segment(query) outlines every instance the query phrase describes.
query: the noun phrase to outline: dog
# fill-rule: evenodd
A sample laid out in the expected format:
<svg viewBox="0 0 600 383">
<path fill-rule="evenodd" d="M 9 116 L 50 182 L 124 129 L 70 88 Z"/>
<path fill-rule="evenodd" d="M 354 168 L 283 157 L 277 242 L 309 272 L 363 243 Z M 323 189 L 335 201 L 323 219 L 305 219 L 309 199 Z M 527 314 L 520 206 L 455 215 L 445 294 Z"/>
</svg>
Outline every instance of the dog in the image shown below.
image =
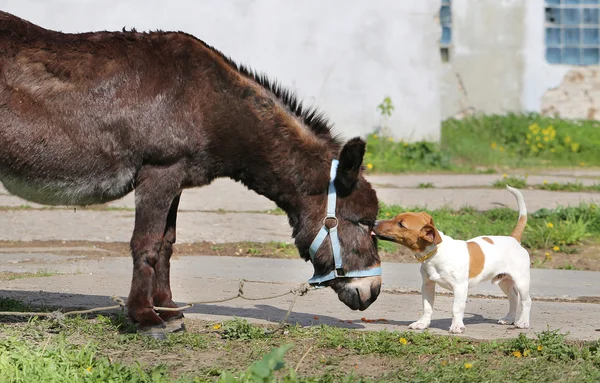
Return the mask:
<svg viewBox="0 0 600 383">
<path fill-rule="evenodd" d="M 450 333 L 462 333 L 465 329 L 463 321 L 466 302 L 469 288 L 481 282 L 490 280 L 499 286 L 509 299 L 509 310 L 507 315 L 498 321 L 499 324 L 508 325 L 513 324 L 518 328 L 529 328 L 531 301 L 529 293 L 530 285 L 530 259 L 528 251 L 520 245 L 521 238 L 527 222 L 527 212 L 524 198 L 518 190 L 507 185 L 508 191 L 516 197 L 519 213 L 519 217 L 516 225 L 510 236 L 481 236 L 466 241 L 454 239 L 437 230 L 431 216 L 425 212 L 415 213 L 409 212 L 400 214 L 389 220 L 379 220 L 374 225 L 373 232 L 379 239 L 392 241 L 400 244 L 413 251 L 416 259 L 421 262 L 423 315 L 415 322 L 409 325 L 410 329 L 425 329 L 429 327 L 433 311 L 436 284 L 454 292 L 452 324 L 449 329 Z M 522 305 L 522 311 L 519 319 L 515 322 L 519 297 Z"/>
</svg>

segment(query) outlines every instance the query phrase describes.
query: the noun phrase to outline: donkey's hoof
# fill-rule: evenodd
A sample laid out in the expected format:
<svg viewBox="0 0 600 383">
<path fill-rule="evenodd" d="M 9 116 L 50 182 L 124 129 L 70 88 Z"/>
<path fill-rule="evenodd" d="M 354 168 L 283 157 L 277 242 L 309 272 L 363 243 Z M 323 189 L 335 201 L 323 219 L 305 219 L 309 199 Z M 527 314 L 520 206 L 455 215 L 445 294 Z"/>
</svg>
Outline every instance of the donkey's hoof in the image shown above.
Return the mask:
<svg viewBox="0 0 600 383">
<path fill-rule="evenodd" d="M 183 318 L 176 318 L 178 319 L 174 319 L 167 321 L 166 320 L 164 331 L 168 333 L 185 332 L 186 330 L 185 324 Z"/>
<path fill-rule="evenodd" d="M 138 328 L 138 333 L 143 336 L 151 338 L 158 340 L 166 340 L 167 338 L 166 331 L 166 327 L 164 326 L 150 326 L 148 327 Z"/>
</svg>

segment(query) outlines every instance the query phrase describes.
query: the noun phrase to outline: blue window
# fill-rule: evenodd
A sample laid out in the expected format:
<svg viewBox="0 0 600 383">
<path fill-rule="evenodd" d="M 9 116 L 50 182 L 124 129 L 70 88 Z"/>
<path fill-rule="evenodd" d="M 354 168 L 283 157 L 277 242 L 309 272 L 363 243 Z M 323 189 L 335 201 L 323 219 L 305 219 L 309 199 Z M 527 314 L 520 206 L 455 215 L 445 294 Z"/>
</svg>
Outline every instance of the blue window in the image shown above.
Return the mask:
<svg viewBox="0 0 600 383">
<path fill-rule="evenodd" d="M 452 27 L 451 0 L 442 0 L 442 4 L 439 13 L 439 17 L 442 30 L 440 41 L 440 49 L 443 62 L 448 62 L 450 58 L 449 52 L 452 40 Z"/>
<path fill-rule="evenodd" d="M 545 0 L 545 29 L 546 59 L 549 64 L 583 65 L 600 65 L 600 0 Z"/>
</svg>

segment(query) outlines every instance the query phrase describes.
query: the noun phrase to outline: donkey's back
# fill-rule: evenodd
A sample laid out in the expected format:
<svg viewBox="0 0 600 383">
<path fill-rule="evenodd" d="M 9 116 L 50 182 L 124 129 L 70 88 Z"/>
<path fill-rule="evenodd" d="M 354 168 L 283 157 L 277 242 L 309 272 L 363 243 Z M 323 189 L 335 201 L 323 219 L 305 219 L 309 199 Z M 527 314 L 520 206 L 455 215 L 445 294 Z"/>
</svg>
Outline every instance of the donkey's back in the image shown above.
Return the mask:
<svg viewBox="0 0 600 383">
<path fill-rule="evenodd" d="M 100 32 L 79 34 L 65 34 L 44 29 L 0 10 L 0 180 L 10 192 L 23 198 L 43 204 L 82 205 L 101 203 L 122 197 L 133 189 L 137 172 L 146 159 L 165 163 L 190 153 L 192 144 L 198 150 L 199 143 L 193 141 L 184 111 L 176 102 L 185 92 L 186 58 L 186 44 L 191 44 L 189 36 L 173 33 Z"/>
</svg>

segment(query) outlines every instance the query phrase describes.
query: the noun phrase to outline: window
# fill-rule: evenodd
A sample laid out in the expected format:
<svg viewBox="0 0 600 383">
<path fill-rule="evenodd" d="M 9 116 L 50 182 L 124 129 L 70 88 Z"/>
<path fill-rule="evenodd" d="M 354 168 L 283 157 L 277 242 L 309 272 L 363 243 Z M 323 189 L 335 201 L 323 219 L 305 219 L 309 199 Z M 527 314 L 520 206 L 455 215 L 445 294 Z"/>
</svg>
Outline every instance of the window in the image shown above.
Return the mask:
<svg viewBox="0 0 600 383">
<path fill-rule="evenodd" d="M 451 10 L 451 0 L 442 0 L 442 5 L 440 9 L 439 16 L 442 32 L 440 43 L 440 50 L 443 62 L 448 62 L 450 58 L 450 47 L 452 39 L 452 34 L 451 23 L 452 19 Z"/>
<path fill-rule="evenodd" d="M 549 64 L 585 65 L 596 65 L 600 63 L 600 0 L 545 0 L 545 25 L 546 59 Z"/>
</svg>

